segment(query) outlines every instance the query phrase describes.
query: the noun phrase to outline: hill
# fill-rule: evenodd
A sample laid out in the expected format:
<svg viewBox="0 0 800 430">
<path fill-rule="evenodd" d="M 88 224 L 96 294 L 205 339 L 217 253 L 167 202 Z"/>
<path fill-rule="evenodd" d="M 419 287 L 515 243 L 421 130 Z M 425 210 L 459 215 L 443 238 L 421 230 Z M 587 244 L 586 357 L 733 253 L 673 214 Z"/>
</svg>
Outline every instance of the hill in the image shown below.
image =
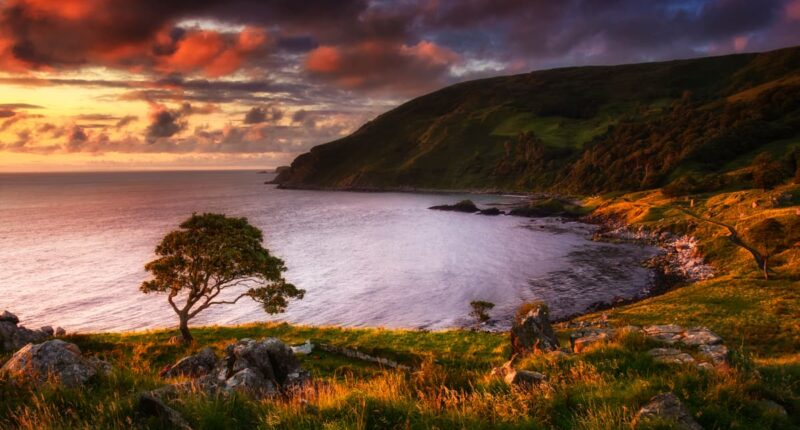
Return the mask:
<svg viewBox="0 0 800 430">
<path fill-rule="evenodd" d="M 578 193 L 648 189 L 666 185 L 683 173 L 726 173 L 749 163 L 760 151 L 767 150 L 779 156 L 800 144 L 800 46 L 771 52 L 616 66 L 562 68 L 460 83 L 412 100 L 372 120 L 347 137 L 315 147 L 298 157 L 275 181 L 288 188 L 363 189 L 464 189 L 517 191 L 550 190 Z"/>
</svg>

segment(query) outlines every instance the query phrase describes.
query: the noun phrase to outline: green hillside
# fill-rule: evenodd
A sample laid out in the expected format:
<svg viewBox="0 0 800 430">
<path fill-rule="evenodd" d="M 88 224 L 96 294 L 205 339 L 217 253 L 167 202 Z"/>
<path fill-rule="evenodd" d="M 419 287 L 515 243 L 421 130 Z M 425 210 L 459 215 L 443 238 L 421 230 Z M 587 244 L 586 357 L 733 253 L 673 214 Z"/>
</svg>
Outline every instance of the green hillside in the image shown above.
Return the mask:
<svg viewBox="0 0 800 430">
<path fill-rule="evenodd" d="M 413 188 L 503 190 L 511 191 L 556 190 L 577 193 L 647 189 L 665 185 L 680 175 L 691 172 L 710 173 L 728 172 L 748 164 L 763 149 L 780 157 L 800 143 L 800 46 L 761 54 L 748 54 L 632 65 L 565 68 L 467 82 L 454 85 L 410 101 L 370 121 L 350 136 L 316 147 L 296 159 L 276 180 L 285 187 L 356 189 L 382 189 Z"/>
</svg>

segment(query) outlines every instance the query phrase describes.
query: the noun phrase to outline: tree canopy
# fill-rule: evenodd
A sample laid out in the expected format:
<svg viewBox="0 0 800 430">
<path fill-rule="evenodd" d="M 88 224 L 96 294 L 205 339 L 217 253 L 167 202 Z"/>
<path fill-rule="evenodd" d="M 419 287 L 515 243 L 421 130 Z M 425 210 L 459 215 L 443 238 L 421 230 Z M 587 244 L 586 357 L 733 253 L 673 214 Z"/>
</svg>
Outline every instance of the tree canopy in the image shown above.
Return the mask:
<svg viewBox="0 0 800 430">
<path fill-rule="evenodd" d="M 181 330 L 184 340 L 191 341 L 191 336 L 188 330 L 188 321 L 210 306 L 237 303 L 242 297 L 248 297 L 261 304 L 266 313 L 273 314 L 284 312 L 291 298 L 302 299 L 305 292 L 286 281 L 282 276 L 286 269 L 284 262 L 262 246 L 263 233 L 244 218 L 228 217 L 222 214 L 205 213 L 201 215 L 195 214 L 181 224 L 179 229 L 168 233 L 157 246 L 155 252 L 158 258 L 146 264 L 145 268 L 153 278 L 142 283 L 140 290 L 144 293 L 166 293 L 169 304 L 179 317 Z M 234 295 L 224 294 L 229 289 Z"/>
</svg>

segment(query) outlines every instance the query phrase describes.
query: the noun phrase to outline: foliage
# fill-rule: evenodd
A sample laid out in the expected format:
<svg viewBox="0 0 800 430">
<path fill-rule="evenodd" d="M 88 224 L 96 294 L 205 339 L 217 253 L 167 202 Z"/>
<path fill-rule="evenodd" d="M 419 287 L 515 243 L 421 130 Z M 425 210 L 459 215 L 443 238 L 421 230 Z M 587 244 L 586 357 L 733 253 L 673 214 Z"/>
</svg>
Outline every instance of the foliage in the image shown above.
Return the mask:
<svg viewBox="0 0 800 430">
<path fill-rule="evenodd" d="M 478 325 L 486 323 L 490 320 L 490 316 L 488 312 L 495 307 L 495 304 L 487 301 L 479 300 L 471 301 L 470 304 L 472 311 L 470 312 L 470 316 L 473 317 Z"/>
<path fill-rule="evenodd" d="M 769 153 L 762 153 L 753 160 L 752 173 L 755 186 L 764 190 L 768 190 L 773 188 L 782 183 L 788 175 L 784 168 L 784 164 L 779 161 L 774 161 Z"/>
<path fill-rule="evenodd" d="M 775 218 L 767 218 L 755 224 L 747 230 L 747 235 L 751 244 L 760 252 L 763 259 L 762 271 L 763 270 L 765 279 L 769 279 L 769 271 L 768 262 L 769 258 L 782 251 L 789 248 L 792 244 L 788 242 L 789 237 L 788 232 L 783 224 Z"/>
<path fill-rule="evenodd" d="M 209 307 L 222 304 L 234 304 L 246 296 L 261 304 L 266 313 L 283 313 L 290 298 L 302 298 L 305 292 L 286 282 L 281 274 L 286 270 L 283 260 L 273 256 L 262 246 L 263 236 L 261 231 L 249 224 L 246 218 L 230 218 L 220 214 L 207 213 L 200 215 L 194 214 L 180 225 L 180 229 L 168 233 L 156 248 L 158 258 L 144 266 L 154 278 L 144 282 L 140 288 L 143 293 L 166 293 L 169 304 L 178 316 L 184 341 L 192 341 L 187 322 Z M 224 294 L 227 290 L 247 288 L 233 299 L 226 299 Z"/>
</svg>

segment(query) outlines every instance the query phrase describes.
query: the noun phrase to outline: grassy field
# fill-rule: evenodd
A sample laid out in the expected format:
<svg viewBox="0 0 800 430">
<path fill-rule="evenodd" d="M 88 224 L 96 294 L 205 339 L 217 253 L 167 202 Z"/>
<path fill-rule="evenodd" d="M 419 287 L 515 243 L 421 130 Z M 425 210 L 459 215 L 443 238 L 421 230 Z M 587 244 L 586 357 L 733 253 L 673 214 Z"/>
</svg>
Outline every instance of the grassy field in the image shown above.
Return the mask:
<svg viewBox="0 0 800 430">
<path fill-rule="evenodd" d="M 512 388 L 489 373 L 508 359 L 510 352 L 508 334 L 458 330 L 435 332 L 259 324 L 233 327 L 206 327 L 194 329 L 196 343 L 190 347 L 169 342 L 175 331 L 73 335 L 67 338 L 87 353 L 112 362 L 115 371 L 77 391 L 52 385 L 36 389 L 15 386 L 0 379 L 0 428 L 32 429 L 161 427 L 160 422 L 135 420 L 136 393 L 172 383 L 158 377 L 159 370 L 179 358 L 209 345 L 219 352 L 236 338 L 274 336 L 292 344 L 310 340 L 355 349 L 412 366 L 412 371 L 393 370 L 317 350 L 300 361 L 313 374 L 313 383 L 297 393 L 263 401 L 240 394 L 225 396 L 188 392 L 168 401 L 197 429 L 383 429 L 390 428 L 627 429 L 637 410 L 654 395 L 670 390 L 682 399 L 705 429 L 800 429 L 800 251 L 795 247 L 776 256 L 772 280 L 765 281 L 749 254 L 727 241 L 727 230 L 686 213 L 727 223 L 742 231 L 767 216 L 789 223 L 798 218 L 796 201 L 784 207 L 770 205 L 773 196 L 800 194 L 798 187 L 787 185 L 767 193 L 749 190 L 694 196 L 694 206 L 686 199 L 669 199 L 658 191 L 588 198 L 584 203 L 598 215 L 621 218 L 631 225 L 691 234 L 699 239 L 700 248 L 718 272 L 715 278 L 683 286 L 643 301 L 578 318 L 587 322 L 606 318 L 613 326 L 676 323 L 687 327 L 704 325 L 721 335 L 732 352 L 730 367 L 714 371 L 700 370 L 693 366 L 656 363 L 646 352 L 658 344 L 638 334 L 619 335 L 606 345 L 578 354 L 540 354 L 523 359 L 518 366 L 546 374 L 548 383 L 527 390 Z M 565 344 L 570 331 L 566 323 L 557 325 L 557 333 Z M 776 411 L 770 402 L 778 402 L 788 413 L 787 417 Z"/>
</svg>

